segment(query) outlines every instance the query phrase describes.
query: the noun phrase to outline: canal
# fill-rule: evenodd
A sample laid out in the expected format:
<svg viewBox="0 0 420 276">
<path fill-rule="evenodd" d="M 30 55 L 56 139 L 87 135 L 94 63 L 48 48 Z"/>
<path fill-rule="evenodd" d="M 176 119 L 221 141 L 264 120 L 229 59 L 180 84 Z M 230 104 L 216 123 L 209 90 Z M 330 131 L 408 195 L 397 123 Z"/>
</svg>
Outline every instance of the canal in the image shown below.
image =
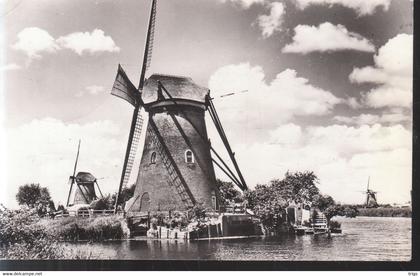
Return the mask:
<svg viewBox="0 0 420 276">
<path fill-rule="evenodd" d="M 343 234 L 333 234 L 330 238 L 326 235 L 310 235 L 302 236 L 286 235 L 274 238 L 256 238 L 229 240 L 182 241 L 166 240 L 143 240 L 111 241 L 90 244 L 82 243 L 68 245 L 76 250 L 91 254 L 93 259 L 117 259 L 168 260 L 289 260 L 350 261 L 409 261 L 411 257 L 411 218 L 358 217 L 353 219 L 347 218 L 340 218 L 336 219 L 342 224 Z"/>
</svg>

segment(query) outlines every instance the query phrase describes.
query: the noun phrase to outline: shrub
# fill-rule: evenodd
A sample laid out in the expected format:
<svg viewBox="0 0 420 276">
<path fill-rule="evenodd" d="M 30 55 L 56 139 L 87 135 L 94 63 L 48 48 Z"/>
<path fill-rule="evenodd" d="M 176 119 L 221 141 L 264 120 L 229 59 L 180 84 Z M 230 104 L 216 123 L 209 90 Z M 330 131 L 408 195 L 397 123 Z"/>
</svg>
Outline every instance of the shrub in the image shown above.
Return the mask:
<svg viewBox="0 0 420 276">
<path fill-rule="evenodd" d="M 70 217 L 54 220 L 49 222 L 50 226 L 50 232 L 55 234 L 58 239 L 64 241 L 77 241 L 82 240 L 97 241 L 101 241 L 109 239 L 120 239 L 128 236 L 122 224 L 124 223 L 122 218 L 117 216 L 109 216 L 105 217 L 82 218 L 74 217 Z"/>
<path fill-rule="evenodd" d="M 40 219 L 35 209 L 23 208 L 19 210 L 11 210 L 4 208 L 0 210 L 0 258 L 5 259 L 55 259 L 64 258 L 65 255 L 63 247 L 55 241 L 55 237 L 49 234 L 43 226 L 38 223 Z"/>
<path fill-rule="evenodd" d="M 340 229 L 341 227 L 341 223 L 339 223 L 339 222 L 335 220 L 331 220 L 329 226 L 330 224 L 330 228 L 333 229 Z"/>
<path fill-rule="evenodd" d="M 109 210 L 113 208 L 114 207 L 114 203 L 110 195 L 105 196 L 107 197 L 103 197 L 99 199 L 97 199 L 91 202 L 89 208 L 95 210 Z"/>
<path fill-rule="evenodd" d="M 201 204 L 197 204 L 188 210 L 188 215 L 190 219 L 194 219 L 198 220 L 203 219 L 206 217 L 206 213 L 207 209 Z"/>
</svg>

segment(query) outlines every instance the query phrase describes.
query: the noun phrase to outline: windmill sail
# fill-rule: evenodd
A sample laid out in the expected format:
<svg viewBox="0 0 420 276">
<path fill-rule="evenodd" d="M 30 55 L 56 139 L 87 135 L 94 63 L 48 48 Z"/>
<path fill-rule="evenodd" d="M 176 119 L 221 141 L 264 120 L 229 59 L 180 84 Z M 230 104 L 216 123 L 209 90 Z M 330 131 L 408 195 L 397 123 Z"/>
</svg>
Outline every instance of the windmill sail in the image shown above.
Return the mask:
<svg viewBox="0 0 420 276">
<path fill-rule="evenodd" d="M 134 162 L 139 142 L 143 124 L 143 119 L 139 111 L 136 116 L 133 116 L 133 120 L 135 120 L 134 126 L 134 130 L 132 139 L 131 146 L 129 149 L 127 163 L 125 171 L 123 175 L 123 179 L 122 184 L 123 187 L 126 186 L 129 180 L 131 172 Z"/>
<path fill-rule="evenodd" d="M 77 166 L 79 156 L 81 140 L 79 138 L 78 148 L 75 162 L 74 166 L 73 175 L 69 177 L 69 180 L 70 188 L 67 200 L 66 206 L 68 206 L 70 201 L 71 193 L 72 195 L 73 186 L 75 182 L 75 177 Z"/>
<path fill-rule="evenodd" d="M 121 178 L 114 211 L 116 212 L 122 188 L 129 180 L 135 157 L 140 137 L 143 121 L 143 120 L 140 114 L 140 110 L 143 106 L 143 102 L 141 98 L 141 93 L 144 84 L 146 71 L 150 65 L 153 45 L 153 41 L 156 18 L 156 5 L 157 1 L 153 0 L 152 3 L 146 40 L 142 69 L 138 88 L 137 90 L 128 78 L 123 69 L 119 66 L 115 83 L 111 94 L 123 98 L 135 107 L 133 114 L 124 163 Z"/>
<path fill-rule="evenodd" d="M 150 14 L 149 23 L 147 34 L 145 47 L 143 61 L 141 73 L 139 83 L 139 88 L 140 92 L 143 88 L 145 79 L 145 74 L 151 63 L 151 60 L 153 48 L 154 38 L 156 19 L 156 10 L 157 0 L 153 0 Z"/>
<path fill-rule="evenodd" d="M 117 75 L 113 86 L 111 92 L 112 95 L 119 97 L 125 100 L 131 104 L 135 107 L 139 105 L 140 101 L 140 94 L 136 88 L 129 79 L 122 67 L 119 64 Z"/>
<path fill-rule="evenodd" d="M 145 71 L 147 71 L 150 66 L 153 49 L 154 39 L 155 26 L 156 22 L 156 8 L 157 0 L 153 1 L 152 6 L 151 16 L 149 24 L 150 24 L 149 29 L 149 35 L 148 42 L 149 44 L 147 48 L 146 46 L 146 64 Z"/>
</svg>

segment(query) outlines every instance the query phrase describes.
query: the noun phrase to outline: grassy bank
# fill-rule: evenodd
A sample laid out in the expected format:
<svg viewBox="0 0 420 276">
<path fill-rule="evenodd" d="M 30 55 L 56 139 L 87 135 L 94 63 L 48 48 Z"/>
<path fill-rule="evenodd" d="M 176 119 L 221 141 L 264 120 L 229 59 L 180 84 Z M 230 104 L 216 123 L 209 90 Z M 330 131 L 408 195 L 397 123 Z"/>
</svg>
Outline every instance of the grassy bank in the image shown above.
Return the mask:
<svg viewBox="0 0 420 276">
<path fill-rule="evenodd" d="M 412 216 L 412 212 L 411 208 L 386 207 L 380 207 L 378 208 L 359 208 L 358 211 L 359 211 L 358 216 L 379 217 L 410 217 Z"/>
<path fill-rule="evenodd" d="M 27 209 L 11 210 L 0 207 L 0 259 L 89 259 L 91 255 L 88 251 L 80 251 L 69 248 L 63 241 L 77 241 L 81 240 L 96 241 L 100 241 L 110 239 L 121 239 L 128 235 L 123 218 L 115 216 L 90 218 L 79 218 L 73 217 L 53 219 L 45 218 L 40 218 L 35 209 Z"/>
<path fill-rule="evenodd" d="M 105 217 L 99 217 L 87 218 L 71 217 L 52 219 L 43 219 L 38 223 L 48 230 L 48 232 L 55 235 L 57 240 L 62 241 L 100 241 L 112 239 L 122 239 L 128 237 L 129 234 L 123 218 L 119 216 L 109 216 Z"/>
</svg>

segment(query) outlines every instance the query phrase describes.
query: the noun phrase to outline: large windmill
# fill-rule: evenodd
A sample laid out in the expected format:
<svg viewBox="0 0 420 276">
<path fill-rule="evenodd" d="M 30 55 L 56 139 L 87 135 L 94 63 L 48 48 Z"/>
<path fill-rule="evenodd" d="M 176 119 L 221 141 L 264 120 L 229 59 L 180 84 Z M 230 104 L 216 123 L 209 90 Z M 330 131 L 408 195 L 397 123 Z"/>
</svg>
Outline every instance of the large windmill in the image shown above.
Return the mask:
<svg viewBox="0 0 420 276">
<path fill-rule="evenodd" d="M 95 183 L 102 198 L 103 197 L 96 178 L 92 174 L 88 172 L 78 172 L 76 175 L 76 171 L 79 157 L 80 147 L 81 141 L 79 140 L 78 148 L 75 162 L 74 166 L 73 175 L 69 177 L 69 182 L 70 186 L 66 206 L 69 207 L 74 205 L 83 204 L 90 204 L 94 200 L 98 198 L 95 192 Z"/>
<path fill-rule="evenodd" d="M 213 164 L 219 167 L 240 189 L 245 190 L 247 186 L 241 173 L 209 93 L 209 90 L 194 83 L 191 78 L 153 73 L 147 80 L 145 76 L 151 61 L 152 49 L 156 18 L 156 0 L 152 1 L 141 73 L 138 88 L 133 85 L 120 65 L 111 94 L 124 99 L 134 107 L 131 125 L 115 209 L 116 212 L 122 187 L 126 185 L 129 180 L 141 134 L 142 127 L 146 124 L 146 130 L 144 146 L 139 168 L 134 195 L 127 203 L 125 209 L 129 213 L 153 211 L 184 210 L 198 203 L 213 209 L 219 209 L 218 193 Z M 208 111 L 225 146 L 235 169 L 235 174 L 212 147 L 208 138 L 205 120 L 205 111 Z M 148 115 L 147 123 L 143 121 L 141 110 L 145 111 Z"/>
</svg>

